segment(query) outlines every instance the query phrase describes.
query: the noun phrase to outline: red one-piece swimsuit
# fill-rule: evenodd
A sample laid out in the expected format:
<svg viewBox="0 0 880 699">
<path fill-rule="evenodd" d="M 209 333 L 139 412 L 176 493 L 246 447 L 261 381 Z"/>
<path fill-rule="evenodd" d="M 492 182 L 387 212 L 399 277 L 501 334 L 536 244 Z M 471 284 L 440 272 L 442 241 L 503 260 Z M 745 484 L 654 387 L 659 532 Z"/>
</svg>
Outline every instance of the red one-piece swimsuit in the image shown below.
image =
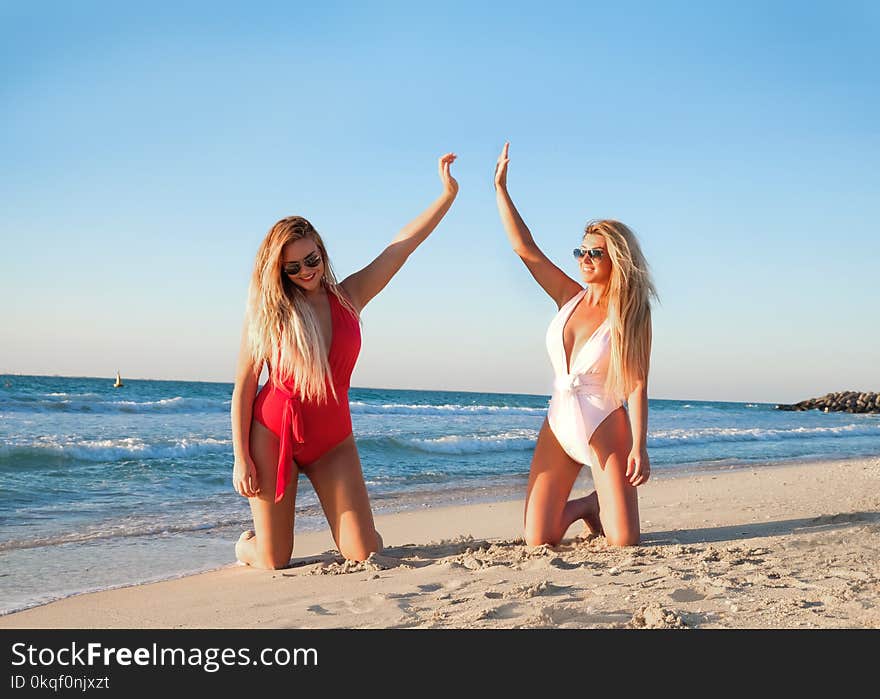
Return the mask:
<svg viewBox="0 0 880 699">
<path fill-rule="evenodd" d="M 270 379 L 254 399 L 253 418 L 275 434 L 279 440 L 279 454 L 275 493 L 275 503 L 281 500 L 291 480 L 293 460 L 302 466 L 308 466 L 353 433 L 348 397 L 351 376 L 361 348 L 360 320 L 340 302 L 332 292 L 328 291 L 332 329 L 332 335 L 328 358 L 331 374 L 326 402 L 304 401 L 291 381 L 282 381 L 280 386 Z M 329 388 L 331 379 L 335 388 L 336 400 Z"/>
</svg>

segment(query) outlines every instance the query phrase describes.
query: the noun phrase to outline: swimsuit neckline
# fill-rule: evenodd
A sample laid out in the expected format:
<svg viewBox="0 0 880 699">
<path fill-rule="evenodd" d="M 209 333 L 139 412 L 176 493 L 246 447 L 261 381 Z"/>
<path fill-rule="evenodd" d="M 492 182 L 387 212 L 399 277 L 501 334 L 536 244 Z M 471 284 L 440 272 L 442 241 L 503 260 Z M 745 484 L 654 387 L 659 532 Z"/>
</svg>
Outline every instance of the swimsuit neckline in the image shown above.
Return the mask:
<svg viewBox="0 0 880 699">
<path fill-rule="evenodd" d="M 328 363 L 333 355 L 333 351 L 336 344 L 337 332 L 336 333 L 337 317 L 337 311 L 335 307 L 339 302 L 336 299 L 332 299 L 334 295 L 331 291 L 327 291 L 328 303 L 330 307 L 331 325 L 331 336 L 329 345 L 326 356 Z M 337 302 L 334 305 L 334 300 Z"/>
<path fill-rule="evenodd" d="M 327 358 L 329 363 L 334 347 L 337 336 L 336 327 L 336 311 L 334 301 L 339 301 L 331 297 L 335 296 L 329 289 L 327 292 L 330 309 L 331 329 L 331 336 L 328 348 Z"/>
<path fill-rule="evenodd" d="M 568 356 L 565 349 L 564 332 L 567 325 L 568 321 L 576 308 L 586 294 L 587 289 L 585 288 L 574 297 L 568 303 L 574 302 L 568 311 L 563 320 L 560 331 L 560 337 L 563 362 L 567 375 L 571 375 L 572 371 L 572 363 L 593 340 L 599 331 L 607 322 L 607 315 L 596 328 L 584 344 L 579 347 L 577 353 L 573 352 L 572 356 Z"/>
</svg>

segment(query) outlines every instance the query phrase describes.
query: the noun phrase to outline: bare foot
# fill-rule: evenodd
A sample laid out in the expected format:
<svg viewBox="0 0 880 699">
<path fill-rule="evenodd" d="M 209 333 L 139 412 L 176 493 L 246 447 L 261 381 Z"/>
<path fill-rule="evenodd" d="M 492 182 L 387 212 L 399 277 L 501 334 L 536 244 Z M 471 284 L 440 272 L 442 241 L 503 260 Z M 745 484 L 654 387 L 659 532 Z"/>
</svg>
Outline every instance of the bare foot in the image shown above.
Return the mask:
<svg viewBox="0 0 880 699">
<path fill-rule="evenodd" d="M 251 530 L 246 530 L 241 535 L 235 546 L 235 552 L 237 560 L 244 565 L 248 565 L 247 561 L 244 558 L 242 549 L 243 549 L 242 544 L 255 536 L 255 532 Z"/>
<path fill-rule="evenodd" d="M 595 514 L 587 515 L 583 520 L 585 524 L 585 530 L 589 535 L 596 536 L 605 535 L 598 513 Z"/>
<path fill-rule="evenodd" d="M 594 490 L 587 498 L 590 503 L 591 507 L 583 518 L 585 525 L 585 532 L 593 536 L 604 536 L 604 531 L 599 514 L 599 509 L 598 496 Z"/>
</svg>

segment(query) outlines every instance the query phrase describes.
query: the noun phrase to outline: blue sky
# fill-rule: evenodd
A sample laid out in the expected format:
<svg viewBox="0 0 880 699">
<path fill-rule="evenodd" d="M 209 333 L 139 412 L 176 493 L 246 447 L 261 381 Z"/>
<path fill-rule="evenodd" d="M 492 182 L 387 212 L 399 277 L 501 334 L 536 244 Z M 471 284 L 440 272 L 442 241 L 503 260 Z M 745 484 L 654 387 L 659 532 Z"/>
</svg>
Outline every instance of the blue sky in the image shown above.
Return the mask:
<svg viewBox="0 0 880 699">
<path fill-rule="evenodd" d="M 613 216 L 638 232 L 662 297 L 655 311 L 651 395 L 663 398 L 792 401 L 833 390 L 880 388 L 877 311 L 880 125 L 879 7 L 876 3 L 595 3 L 491 4 L 323 3 L 318 9 L 292 4 L 154 3 L 137 8 L 108 3 L 0 3 L 0 201 L 5 214 L 0 221 L 0 372 L 98 375 L 231 381 L 247 284 L 257 245 L 276 219 L 304 214 L 321 230 L 340 278 L 369 262 L 404 224 L 440 193 L 435 158 L 450 149 L 460 155 L 454 169 L 462 190 L 447 218 L 364 314 L 364 346 L 353 385 L 548 393 L 551 376 L 543 334 L 556 309 L 508 248 L 496 211 L 491 183 L 494 161 L 505 138 L 511 141 L 510 192 L 541 247 L 574 275 L 570 254 L 587 219 Z"/>
</svg>

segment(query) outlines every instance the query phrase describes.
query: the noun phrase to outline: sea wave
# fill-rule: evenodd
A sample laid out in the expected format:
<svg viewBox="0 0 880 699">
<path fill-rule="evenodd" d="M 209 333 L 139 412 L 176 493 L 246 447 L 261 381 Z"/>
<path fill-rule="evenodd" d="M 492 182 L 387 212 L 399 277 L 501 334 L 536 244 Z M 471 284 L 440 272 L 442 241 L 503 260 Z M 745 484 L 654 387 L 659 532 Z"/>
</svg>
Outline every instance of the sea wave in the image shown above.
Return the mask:
<svg viewBox="0 0 880 699">
<path fill-rule="evenodd" d="M 766 428 L 737 428 L 715 427 L 708 428 L 660 430 L 648 434 L 648 447 L 680 446 L 684 444 L 707 444 L 718 442 L 774 441 L 792 439 L 802 440 L 813 439 L 840 438 L 863 436 L 880 436 L 880 425 L 849 424 L 829 427 Z"/>
<path fill-rule="evenodd" d="M 182 524 L 118 524 L 91 531 L 71 532 L 27 539 L 6 541 L 0 542 L 0 552 L 21 549 L 34 548 L 75 543 L 86 543 L 105 539 L 174 534 L 193 532 L 202 532 L 221 527 L 240 527 L 244 529 L 251 525 L 252 520 L 244 518 L 202 523 Z"/>
<path fill-rule="evenodd" d="M 177 457 L 225 453 L 231 451 L 231 440 L 185 438 L 161 443 L 149 443 L 135 437 L 116 439 L 90 440 L 74 440 L 51 436 L 30 440 L 18 440 L 0 445 L 0 465 L 5 461 L 14 462 L 23 458 L 46 457 L 95 462 L 173 458 Z"/>
<path fill-rule="evenodd" d="M 359 448 L 375 447 L 383 450 L 388 449 L 437 454 L 466 455 L 532 449 L 536 443 L 537 431 L 521 429 L 501 433 L 485 435 L 448 435 L 430 438 L 404 437 L 400 436 L 364 438 L 358 440 Z"/>
<path fill-rule="evenodd" d="M 425 469 L 416 473 L 396 474 L 377 474 L 365 479 L 365 483 L 370 486 L 406 485 L 425 483 L 434 483 L 446 481 L 450 478 L 449 473 L 432 469 Z"/>
<path fill-rule="evenodd" d="M 41 413 L 64 412 L 101 413 L 183 413 L 228 412 L 232 401 L 228 399 L 194 398 L 185 398 L 180 396 L 152 401 L 109 400 L 90 400 L 86 398 L 89 394 L 81 394 L 77 396 L 65 394 L 50 394 L 33 398 L 21 396 L 0 399 L 0 412 L 34 412 Z"/>
<path fill-rule="evenodd" d="M 428 415 L 537 415 L 541 415 L 547 412 L 547 407 L 504 406 L 447 404 L 439 405 L 411 404 L 377 404 L 354 401 L 350 403 L 352 413 L 365 414 Z"/>
<path fill-rule="evenodd" d="M 167 521 L 176 511 L 171 513 L 166 509 L 161 512 L 156 511 L 153 517 L 140 516 L 103 522 L 79 529 L 48 533 L 42 536 L 36 536 L 0 541 L 0 552 L 21 549 L 44 547 L 76 543 L 87 543 L 110 539 L 208 532 L 214 530 L 236 529 L 241 530 L 252 528 L 253 522 L 249 512 L 239 516 L 230 512 L 211 515 L 206 512 L 198 512 L 187 521 Z M 297 505 L 296 516 L 314 518 L 322 515 L 321 507 L 312 496 Z"/>
</svg>

